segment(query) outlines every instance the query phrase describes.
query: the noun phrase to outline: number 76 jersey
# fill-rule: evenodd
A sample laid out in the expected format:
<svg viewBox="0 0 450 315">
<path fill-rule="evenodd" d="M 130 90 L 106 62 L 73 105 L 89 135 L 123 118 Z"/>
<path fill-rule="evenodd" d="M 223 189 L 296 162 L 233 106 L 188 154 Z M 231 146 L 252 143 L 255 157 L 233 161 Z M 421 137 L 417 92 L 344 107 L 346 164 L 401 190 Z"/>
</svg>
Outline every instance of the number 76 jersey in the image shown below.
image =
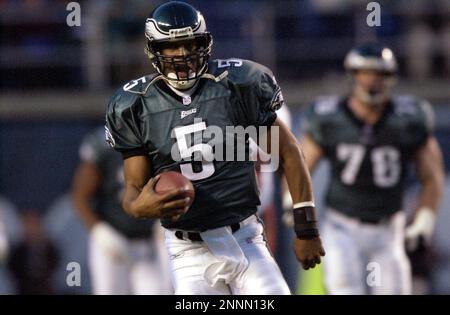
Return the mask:
<svg viewBox="0 0 450 315">
<path fill-rule="evenodd" d="M 388 216 L 401 209 L 404 184 L 409 162 L 411 162 L 415 152 L 426 140 L 432 132 L 433 118 L 431 107 L 427 102 L 408 96 L 393 97 L 386 107 L 379 121 L 374 125 L 369 125 L 358 119 L 350 109 L 346 98 L 329 97 L 321 99 L 309 107 L 306 112 L 304 124 L 305 130 L 322 149 L 326 158 L 331 162 L 331 176 L 326 197 L 326 202 L 329 207 L 353 217 L 376 221 Z"/>
</svg>

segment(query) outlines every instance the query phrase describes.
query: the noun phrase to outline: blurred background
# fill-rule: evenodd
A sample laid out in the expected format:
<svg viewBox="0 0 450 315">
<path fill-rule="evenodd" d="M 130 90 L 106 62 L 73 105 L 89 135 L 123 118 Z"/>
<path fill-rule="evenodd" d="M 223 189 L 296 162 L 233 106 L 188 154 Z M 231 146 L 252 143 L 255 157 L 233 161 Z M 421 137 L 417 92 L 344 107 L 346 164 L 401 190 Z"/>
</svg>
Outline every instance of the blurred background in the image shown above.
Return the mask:
<svg viewBox="0 0 450 315">
<path fill-rule="evenodd" d="M 24 283 L 39 283 L 39 293 L 90 294 L 90 286 L 86 261 L 86 231 L 74 212 L 69 192 L 74 171 L 79 159 L 79 145 L 86 133 L 103 124 L 105 106 L 113 91 L 128 81 L 154 71 L 144 52 L 144 20 L 153 8 L 164 1 L 140 0 L 81 0 L 81 26 L 69 27 L 66 23 L 68 0 L 0 0 L 0 215 L 11 248 L 19 248 L 37 239 L 46 244 L 47 251 L 30 262 L 20 255 L 0 263 L 0 294 L 25 293 Z M 448 177 L 450 166 L 450 0 L 412 0 L 378 1 L 381 6 L 381 26 L 369 27 L 366 22 L 368 1 L 354 0 L 283 0 L 279 1 L 255 0 L 191 0 L 191 4 L 201 10 L 214 37 L 213 58 L 238 58 L 251 59 L 266 65 L 272 69 L 283 89 L 285 98 L 292 113 L 294 130 L 300 138 L 300 124 L 303 108 L 321 94 L 342 94 L 349 86 L 342 68 L 343 57 L 352 46 L 366 40 L 377 39 L 392 47 L 400 62 L 400 79 L 396 92 L 413 94 L 428 99 L 433 105 L 437 119 L 436 134 L 444 153 L 447 175 L 445 195 L 439 215 L 433 248 L 423 263 L 426 267 L 427 293 L 450 293 L 450 184 Z M 79 262 L 82 268 L 82 286 L 69 288 L 66 283 L 66 265 L 72 261 Z M 291 283 L 302 293 L 322 293 L 320 288 L 310 289 L 308 279 L 318 279 L 310 273 L 301 273 L 298 278 L 290 271 Z M 314 179 L 318 202 L 326 182 L 326 163 L 318 170 Z M 413 177 L 410 182 L 411 197 L 417 186 Z M 279 233 L 280 245 L 289 238 Z M 414 204 L 407 196 L 406 205 Z M 284 257 L 277 257 L 283 265 Z"/>
</svg>

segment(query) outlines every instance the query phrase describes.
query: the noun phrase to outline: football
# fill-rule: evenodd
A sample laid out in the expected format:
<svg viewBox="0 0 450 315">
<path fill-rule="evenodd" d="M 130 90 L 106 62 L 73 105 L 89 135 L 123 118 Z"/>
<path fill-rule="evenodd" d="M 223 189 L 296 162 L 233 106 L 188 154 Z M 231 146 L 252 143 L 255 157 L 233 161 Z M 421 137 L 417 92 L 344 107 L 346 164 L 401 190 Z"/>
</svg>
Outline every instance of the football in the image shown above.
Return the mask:
<svg viewBox="0 0 450 315">
<path fill-rule="evenodd" d="M 179 189 L 181 188 L 185 190 L 184 197 L 189 197 L 190 201 L 189 206 L 193 203 L 195 197 L 195 193 L 194 188 L 192 182 L 180 173 L 175 171 L 168 171 L 160 174 L 161 175 L 155 187 L 155 191 L 160 194 L 167 192 L 174 189 Z"/>
</svg>

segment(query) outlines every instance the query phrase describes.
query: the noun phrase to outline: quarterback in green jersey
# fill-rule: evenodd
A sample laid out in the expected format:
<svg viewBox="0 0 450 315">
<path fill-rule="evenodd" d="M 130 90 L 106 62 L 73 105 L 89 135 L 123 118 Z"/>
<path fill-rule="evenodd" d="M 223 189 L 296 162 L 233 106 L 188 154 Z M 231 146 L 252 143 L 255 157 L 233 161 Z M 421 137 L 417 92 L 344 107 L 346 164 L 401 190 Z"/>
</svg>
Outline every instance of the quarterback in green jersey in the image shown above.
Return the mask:
<svg viewBox="0 0 450 315">
<path fill-rule="evenodd" d="M 324 226 L 324 238 L 328 255 L 325 264 L 325 282 L 330 294 L 363 294 L 367 293 L 396 294 L 406 294 L 411 292 L 411 275 L 409 263 L 405 251 L 405 213 L 401 211 L 405 180 L 409 164 L 414 163 L 421 186 L 414 222 L 406 230 L 406 242 L 411 247 L 415 247 L 421 238 L 429 243 L 443 187 L 443 166 L 441 153 L 433 132 L 432 109 L 426 101 L 410 96 L 395 96 L 390 93 L 396 79 L 397 63 L 392 49 L 378 43 L 367 43 L 353 49 L 348 53 L 344 63 L 352 83 L 350 96 L 321 98 L 307 109 L 305 117 L 306 134 L 302 142 L 308 166 L 312 173 L 321 158 L 329 159 L 331 172 L 326 197 L 327 211 Z M 374 278 L 367 277 L 367 271 L 374 271 Z"/>
<path fill-rule="evenodd" d="M 296 233 L 295 250 L 298 259 L 306 269 L 313 268 L 324 254 L 316 220 L 310 176 L 296 140 L 290 131 L 277 117 L 275 111 L 283 105 L 282 93 L 271 71 L 263 66 L 247 60 L 233 59 L 209 61 L 213 42 L 212 35 L 207 31 L 205 21 L 201 13 L 185 2 L 171 1 L 157 7 L 145 21 L 145 34 L 147 39 L 146 52 L 158 74 L 145 76 L 125 84 L 112 98 L 107 108 L 106 123 L 108 142 L 123 155 L 126 187 L 123 202 L 125 211 L 136 218 L 160 218 L 165 231 L 167 249 L 170 255 L 175 294 L 290 294 L 289 289 L 267 246 L 263 233 L 263 227 L 256 214 L 259 199 L 254 164 L 249 157 L 249 134 L 260 146 L 264 138 L 273 159 L 279 158 L 280 165 L 285 172 L 294 203 L 295 229 Z M 176 190 L 160 195 L 155 193 L 154 188 L 161 173 L 170 170 L 178 171 L 193 182 L 196 198 L 186 213 L 186 208 L 190 201 L 180 197 L 182 191 Z M 243 134 L 237 130 L 256 131 Z"/>
</svg>

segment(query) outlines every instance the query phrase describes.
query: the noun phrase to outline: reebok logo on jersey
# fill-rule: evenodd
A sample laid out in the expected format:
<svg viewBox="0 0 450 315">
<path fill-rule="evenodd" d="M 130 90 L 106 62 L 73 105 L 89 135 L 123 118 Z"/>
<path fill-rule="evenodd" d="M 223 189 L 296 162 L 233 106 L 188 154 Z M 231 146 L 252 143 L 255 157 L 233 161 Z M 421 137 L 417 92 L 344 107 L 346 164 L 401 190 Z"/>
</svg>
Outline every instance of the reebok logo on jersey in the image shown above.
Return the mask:
<svg viewBox="0 0 450 315">
<path fill-rule="evenodd" d="M 189 115 L 196 113 L 197 109 L 195 108 L 185 111 L 181 111 L 181 119 L 182 119 Z"/>
</svg>

